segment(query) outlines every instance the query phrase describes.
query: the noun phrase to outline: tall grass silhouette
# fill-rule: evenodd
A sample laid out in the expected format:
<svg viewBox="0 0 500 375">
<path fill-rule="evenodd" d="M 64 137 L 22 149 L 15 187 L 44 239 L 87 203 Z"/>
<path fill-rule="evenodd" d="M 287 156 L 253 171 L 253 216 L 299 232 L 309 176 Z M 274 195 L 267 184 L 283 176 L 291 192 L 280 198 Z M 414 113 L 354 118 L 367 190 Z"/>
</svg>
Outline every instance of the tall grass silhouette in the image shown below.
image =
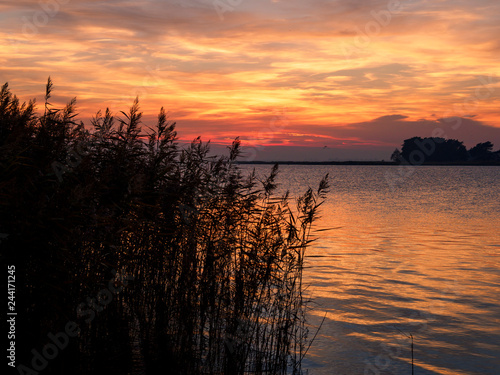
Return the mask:
<svg viewBox="0 0 500 375">
<path fill-rule="evenodd" d="M 67 321 L 76 321 L 81 332 L 42 371 L 48 374 L 134 373 L 155 374 L 272 374 L 301 373 L 301 363 L 309 342 L 305 315 L 307 303 L 303 295 L 302 276 L 305 250 L 311 241 L 310 232 L 328 188 L 327 175 L 316 190 L 310 189 L 295 201 L 287 194 L 276 196 L 277 165 L 264 180 L 254 174 L 244 175 L 237 165 L 240 149 L 239 139 L 234 140 L 227 156 L 209 156 L 209 145 L 198 138 L 184 148 L 178 141 L 175 128 L 162 107 L 155 126 L 143 132 L 139 105 L 137 101 L 116 119 L 109 110 L 97 113 L 92 120 L 90 130 L 76 120 L 75 98 L 62 110 L 51 106 L 52 81 L 48 79 L 43 114 L 37 115 L 34 101 L 22 105 L 5 84 L 0 91 L 1 232 L 10 234 L 1 244 L 3 258 L 16 265 L 18 284 L 18 309 L 26 336 L 19 340 L 18 361 L 30 368 L 34 349 L 42 352 L 49 332 L 62 331 Z M 108 301 L 99 301 L 99 293 L 113 276 L 112 271 L 134 278 Z"/>
</svg>

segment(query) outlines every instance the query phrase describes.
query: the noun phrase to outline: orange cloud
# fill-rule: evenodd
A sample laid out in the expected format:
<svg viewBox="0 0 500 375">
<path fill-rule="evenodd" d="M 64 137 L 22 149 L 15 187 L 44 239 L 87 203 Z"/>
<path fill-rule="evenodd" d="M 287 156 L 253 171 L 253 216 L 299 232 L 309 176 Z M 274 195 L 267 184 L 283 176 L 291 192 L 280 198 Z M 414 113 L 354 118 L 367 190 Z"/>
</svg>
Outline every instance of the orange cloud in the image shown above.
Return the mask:
<svg viewBox="0 0 500 375">
<path fill-rule="evenodd" d="M 153 118 L 162 105 L 170 111 L 171 119 L 179 122 L 179 135 L 188 140 L 198 135 L 223 143 L 236 136 L 267 145 L 289 144 L 296 145 L 314 144 L 320 147 L 330 141 L 339 147 L 364 145 L 368 148 L 397 142 L 393 127 L 384 127 L 378 119 L 395 113 L 405 115 L 405 120 L 390 120 L 390 124 L 416 124 L 422 119 L 457 117 L 473 119 L 487 135 L 491 127 L 500 126 L 498 65 L 500 24 L 496 20 L 500 5 L 492 0 L 475 2 L 446 2 L 402 1 L 397 11 L 389 12 L 388 1 L 318 1 L 299 2 L 243 1 L 225 12 L 222 21 L 210 0 L 112 2 L 52 0 L 35 1 L 26 0 L 0 6 L 1 18 L 0 77 L 11 85 L 13 91 L 26 100 L 43 95 L 43 83 L 50 74 L 56 85 L 56 101 L 63 102 L 77 95 L 81 116 L 89 118 L 97 109 L 108 107 L 116 112 L 129 106 L 137 95 L 148 118 Z M 268 131 L 274 114 L 285 108 L 289 119 L 285 130 Z M 476 135 L 463 132 L 464 141 L 471 142 Z M 382 134 L 374 138 L 373 129 Z M 364 127 L 352 124 L 372 124 Z"/>
</svg>

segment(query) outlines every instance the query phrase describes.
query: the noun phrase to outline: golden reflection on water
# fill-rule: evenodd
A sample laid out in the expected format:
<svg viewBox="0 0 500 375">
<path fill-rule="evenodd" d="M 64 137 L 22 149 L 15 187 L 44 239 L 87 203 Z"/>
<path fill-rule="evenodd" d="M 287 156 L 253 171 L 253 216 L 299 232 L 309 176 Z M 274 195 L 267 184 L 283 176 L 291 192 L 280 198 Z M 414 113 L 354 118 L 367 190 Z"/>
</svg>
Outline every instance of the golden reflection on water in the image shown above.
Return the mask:
<svg viewBox="0 0 500 375">
<path fill-rule="evenodd" d="M 318 228 L 336 227 L 330 231 L 317 233 L 318 241 L 309 249 L 304 279 L 309 288 L 307 292 L 314 300 L 310 324 L 318 326 L 326 313 L 325 322 L 311 348 L 304 366 L 313 374 L 411 374 L 410 333 L 414 340 L 415 374 L 500 374 L 500 219 L 500 167 L 420 167 L 403 188 L 391 192 L 384 178 L 385 167 L 367 166 L 283 166 L 282 171 L 283 189 L 290 189 L 295 196 L 327 172 L 331 175 L 331 194 L 324 206 Z"/>
</svg>

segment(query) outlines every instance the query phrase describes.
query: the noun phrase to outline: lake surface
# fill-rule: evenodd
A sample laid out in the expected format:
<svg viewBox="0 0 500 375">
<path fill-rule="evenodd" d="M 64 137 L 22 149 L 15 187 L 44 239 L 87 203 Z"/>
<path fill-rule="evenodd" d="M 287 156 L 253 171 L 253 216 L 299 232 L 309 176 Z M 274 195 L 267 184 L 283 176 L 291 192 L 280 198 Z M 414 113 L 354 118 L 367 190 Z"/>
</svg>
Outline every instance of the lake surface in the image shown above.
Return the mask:
<svg viewBox="0 0 500 375">
<path fill-rule="evenodd" d="M 324 322 L 304 361 L 304 366 L 312 375 L 333 374 L 411 374 L 411 351 L 409 334 L 413 335 L 415 375 L 440 374 L 500 374 L 500 167 L 420 166 L 404 172 L 404 178 L 395 185 L 387 179 L 388 173 L 399 173 L 396 166 L 346 166 L 282 165 L 279 179 L 281 191 L 289 189 L 293 197 L 304 192 L 310 184 L 314 188 L 326 173 L 330 174 L 330 192 L 321 212 L 323 217 L 317 222 L 317 228 L 337 228 L 330 231 L 316 233 L 318 240 L 309 250 L 304 278 L 309 287 L 307 294 L 314 299 L 308 321 L 312 324 L 310 337 L 326 315 Z M 243 170 L 256 169 L 258 175 L 268 175 L 272 165 L 244 165 Z"/>
</svg>

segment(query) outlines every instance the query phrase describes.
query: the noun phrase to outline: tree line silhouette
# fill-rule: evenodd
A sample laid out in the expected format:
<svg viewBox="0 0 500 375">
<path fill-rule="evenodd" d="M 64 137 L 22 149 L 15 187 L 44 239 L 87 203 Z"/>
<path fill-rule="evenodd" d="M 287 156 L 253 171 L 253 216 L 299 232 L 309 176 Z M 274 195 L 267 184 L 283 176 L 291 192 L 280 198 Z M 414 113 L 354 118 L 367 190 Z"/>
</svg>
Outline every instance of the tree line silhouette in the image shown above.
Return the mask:
<svg viewBox="0 0 500 375">
<path fill-rule="evenodd" d="M 489 141 L 480 143 L 469 149 L 466 148 L 462 141 L 454 139 L 446 139 L 438 137 L 414 137 L 404 140 L 401 150 L 395 149 L 391 156 L 391 160 L 399 164 L 404 163 L 415 164 L 438 163 L 462 163 L 467 162 L 472 164 L 479 163 L 500 162 L 500 150 L 493 152 L 493 144 Z"/>
</svg>

